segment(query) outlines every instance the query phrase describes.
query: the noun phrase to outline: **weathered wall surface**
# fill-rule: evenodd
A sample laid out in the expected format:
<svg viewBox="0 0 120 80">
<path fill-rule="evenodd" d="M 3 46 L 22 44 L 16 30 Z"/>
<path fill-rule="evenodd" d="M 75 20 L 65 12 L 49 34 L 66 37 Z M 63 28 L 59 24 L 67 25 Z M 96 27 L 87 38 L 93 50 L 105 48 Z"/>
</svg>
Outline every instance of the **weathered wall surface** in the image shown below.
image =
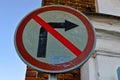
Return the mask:
<svg viewBox="0 0 120 80">
<path fill-rule="evenodd" d="M 96 0 L 98 8 L 98 12 L 103 13 L 109 14 L 113 15 L 120 16 L 120 0 Z"/>
<path fill-rule="evenodd" d="M 97 41 L 96 44 L 96 51 L 92 58 L 82 67 L 81 72 L 82 80 L 84 80 L 88 77 L 88 80 L 116 80 L 118 79 L 117 74 L 117 69 L 120 65 L 120 17 L 118 17 L 107 15 L 101 14 L 97 14 L 93 13 L 95 14 L 87 14 L 88 17 L 92 23 L 96 30 Z M 87 74 L 88 76 L 84 77 L 86 76 L 84 76 L 86 73 L 86 69 L 88 73 Z"/>
</svg>

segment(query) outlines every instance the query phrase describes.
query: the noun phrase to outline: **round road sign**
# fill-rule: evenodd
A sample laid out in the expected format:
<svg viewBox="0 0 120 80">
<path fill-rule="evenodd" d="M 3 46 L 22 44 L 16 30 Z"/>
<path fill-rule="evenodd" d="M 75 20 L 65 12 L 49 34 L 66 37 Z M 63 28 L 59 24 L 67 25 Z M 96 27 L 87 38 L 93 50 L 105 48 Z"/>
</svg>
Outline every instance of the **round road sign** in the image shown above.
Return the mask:
<svg viewBox="0 0 120 80">
<path fill-rule="evenodd" d="M 44 72 L 51 73 L 61 73 L 69 71 L 77 68 L 86 62 L 92 54 L 94 50 L 95 46 L 95 32 L 93 27 L 87 18 L 80 12 L 74 9 L 69 7 L 63 6 L 53 5 L 55 6 L 49 6 L 43 7 L 34 11 L 29 14 L 22 20 L 17 29 L 15 35 L 15 45 L 17 50 L 20 57 L 25 63 L 33 68 Z"/>
</svg>

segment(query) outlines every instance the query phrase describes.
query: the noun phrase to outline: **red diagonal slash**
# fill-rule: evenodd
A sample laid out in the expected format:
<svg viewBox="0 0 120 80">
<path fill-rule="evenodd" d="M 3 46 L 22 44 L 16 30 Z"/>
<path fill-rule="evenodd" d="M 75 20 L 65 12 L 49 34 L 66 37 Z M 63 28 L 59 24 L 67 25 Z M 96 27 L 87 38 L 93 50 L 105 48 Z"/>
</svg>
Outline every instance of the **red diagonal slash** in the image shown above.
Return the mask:
<svg viewBox="0 0 120 80">
<path fill-rule="evenodd" d="M 38 16 L 34 16 L 33 19 L 39 24 L 47 31 L 52 35 L 66 47 L 77 56 L 78 56 L 83 52 L 75 46 L 68 40 L 58 32 L 48 24 L 42 19 Z"/>
</svg>

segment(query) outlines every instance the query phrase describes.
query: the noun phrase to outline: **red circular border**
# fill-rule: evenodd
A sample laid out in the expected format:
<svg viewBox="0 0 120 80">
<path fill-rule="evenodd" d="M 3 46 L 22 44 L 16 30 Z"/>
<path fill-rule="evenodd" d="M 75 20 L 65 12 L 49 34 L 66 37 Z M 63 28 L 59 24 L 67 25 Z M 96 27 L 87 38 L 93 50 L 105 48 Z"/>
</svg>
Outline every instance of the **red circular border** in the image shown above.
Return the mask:
<svg viewBox="0 0 120 80">
<path fill-rule="evenodd" d="M 85 59 L 88 58 L 88 57 L 93 49 L 95 44 L 95 35 L 94 30 L 91 24 L 85 16 L 79 12 L 75 10 L 68 7 L 60 6 L 47 6 L 49 7 L 45 7 L 38 9 L 31 13 L 23 19 L 19 26 L 18 27 L 17 31 L 16 32 L 15 39 L 17 50 L 19 51 L 18 55 L 19 54 L 26 63 L 27 61 L 27 64 L 31 65 L 36 68 L 43 71 L 51 73 L 51 72 L 54 73 L 61 72 L 65 72 L 71 69 L 75 69 L 73 67 L 77 66 L 75 65 L 79 65 L 79 66 L 83 64 L 84 61 L 85 63 Z M 26 25 L 29 21 L 30 20 L 34 17 L 33 16 L 43 13 L 47 11 L 54 11 L 52 10 L 57 10 L 67 12 L 72 14 L 73 15 L 74 15 L 80 19 L 86 27 L 86 28 L 88 32 L 88 41 L 86 47 L 82 53 L 81 55 L 74 59 L 69 62 L 64 63 L 60 64 L 51 65 L 51 64 L 44 63 L 40 61 L 39 61 L 30 55 L 25 48 L 23 42 L 22 35 L 23 37 L 23 32 L 26 26 Z"/>
</svg>

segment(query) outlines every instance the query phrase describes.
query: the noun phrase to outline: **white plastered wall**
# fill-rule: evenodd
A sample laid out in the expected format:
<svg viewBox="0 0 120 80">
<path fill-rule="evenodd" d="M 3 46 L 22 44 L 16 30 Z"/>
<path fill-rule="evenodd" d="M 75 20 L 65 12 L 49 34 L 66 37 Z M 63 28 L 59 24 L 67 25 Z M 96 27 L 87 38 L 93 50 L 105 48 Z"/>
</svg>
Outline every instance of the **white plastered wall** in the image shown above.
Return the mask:
<svg viewBox="0 0 120 80">
<path fill-rule="evenodd" d="M 117 72 L 117 68 L 120 67 L 120 17 L 117 17 L 100 14 L 94 15 L 96 14 L 91 14 L 93 15 L 87 15 L 88 17 L 91 21 L 91 23 L 92 23 L 96 30 L 97 41 L 96 46 L 94 57 L 91 57 L 88 62 L 85 63 L 81 69 L 81 80 L 118 80 Z"/>
<path fill-rule="evenodd" d="M 120 16 L 120 0 L 96 0 L 97 12 L 102 13 L 113 15 Z"/>
</svg>

